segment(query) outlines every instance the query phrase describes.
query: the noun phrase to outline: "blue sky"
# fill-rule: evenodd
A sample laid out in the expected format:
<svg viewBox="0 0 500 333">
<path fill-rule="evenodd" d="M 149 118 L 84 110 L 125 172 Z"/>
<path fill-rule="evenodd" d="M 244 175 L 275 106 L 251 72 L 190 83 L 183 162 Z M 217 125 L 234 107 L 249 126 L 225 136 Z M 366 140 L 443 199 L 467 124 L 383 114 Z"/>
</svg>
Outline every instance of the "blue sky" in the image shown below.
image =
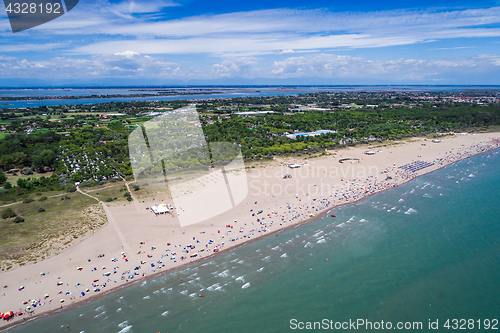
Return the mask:
<svg viewBox="0 0 500 333">
<path fill-rule="evenodd" d="M 81 0 L 74 9 L 60 18 L 29 30 L 12 34 L 4 7 L 0 11 L 0 71 L 1 85 L 21 79 L 25 82 L 75 83 L 166 84 L 316 84 L 500 84 L 500 1 L 429 1 L 357 1 L 269 1 L 129 0 L 123 1 Z"/>
</svg>

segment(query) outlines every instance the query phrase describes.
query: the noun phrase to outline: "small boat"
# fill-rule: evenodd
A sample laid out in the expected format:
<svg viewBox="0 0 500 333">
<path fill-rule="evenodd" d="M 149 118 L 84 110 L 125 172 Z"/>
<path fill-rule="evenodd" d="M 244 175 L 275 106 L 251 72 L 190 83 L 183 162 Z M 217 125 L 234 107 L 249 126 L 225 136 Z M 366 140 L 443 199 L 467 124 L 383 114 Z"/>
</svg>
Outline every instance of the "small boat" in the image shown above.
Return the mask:
<svg viewBox="0 0 500 333">
<path fill-rule="evenodd" d="M 204 297 L 206 295 L 204 294 L 199 294 L 199 297 Z"/>
<path fill-rule="evenodd" d="M 337 217 L 335 215 L 331 215 L 331 217 Z"/>
</svg>

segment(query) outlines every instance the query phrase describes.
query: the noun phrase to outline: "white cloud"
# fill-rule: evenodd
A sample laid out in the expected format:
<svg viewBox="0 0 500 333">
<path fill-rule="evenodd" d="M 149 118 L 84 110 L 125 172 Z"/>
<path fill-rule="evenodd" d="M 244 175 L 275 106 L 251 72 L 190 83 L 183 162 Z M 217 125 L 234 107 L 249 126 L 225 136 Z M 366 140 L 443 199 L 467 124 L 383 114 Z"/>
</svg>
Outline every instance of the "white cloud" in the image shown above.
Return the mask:
<svg viewBox="0 0 500 333">
<path fill-rule="evenodd" d="M 399 59 L 387 61 L 380 61 L 357 57 L 322 53 L 299 56 L 291 56 L 286 59 L 268 64 L 263 58 L 253 57 L 228 57 L 206 68 L 193 68 L 189 65 L 183 65 L 166 61 L 164 59 L 132 53 L 113 55 L 99 55 L 81 59 L 59 57 L 41 61 L 30 61 L 13 57 L 0 56 L 0 77 L 34 78 L 47 77 L 59 79 L 71 78 L 110 77 L 128 78 L 132 79 L 141 77 L 185 80 L 192 78 L 201 79 L 234 78 L 242 77 L 247 78 L 330 78 L 334 79 L 351 78 L 387 80 L 394 82 L 410 82 L 419 83 L 423 80 L 436 80 L 451 74 L 472 77 L 484 75 L 498 75 L 500 68 L 500 55 L 483 55 L 430 61 L 419 59 Z"/>
<path fill-rule="evenodd" d="M 14 52 L 39 51 L 37 52 L 44 51 L 54 49 L 64 46 L 64 44 L 60 43 L 47 43 L 43 44 L 25 43 L 13 43 L 11 44 L 0 44 L 0 49 L 3 53 L 12 52 Z"/>
<path fill-rule="evenodd" d="M 135 56 L 139 56 L 140 54 L 136 52 L 132 51 L 123 51 L 125 52 L 115 53 L 114 54 L 114 55 L 119 56 L 123 56 L 127 58 L 133 58 Z"/>
<path fill-rule="evenodd" d="M 239 77 L 252 78 L 257 77 L 262 74 L 261 69 L 257 67 L 258 61 L 262 59 L 254 57 L 241 57 L 237 58 L 230 58 L 226 59 L 221 63 L 212 65 L 212 70 L 209 76 L 218 78 L 225 77 Z"/>
<path fill-rule="evenodd" d="M 35 28 L 23 36 L 40 33 L 47 37 L 60 35 L 83 36 L 78 42 L 67 41 L 68 50 L 76 54 L 112 54 L 129 50 L 140 53 L 159 54 L 179 54 L 202 53 L 222 55 L 292 54 L 287 52 L 307 52 L 313 50 L 384 47 L 411 44 L 456 38 L 480 38 L 500 36 L 500 7 L 469 10 L 439 11 L 386 11 L 362 13 L 335 13 L 324 10 L 301 10 L 279 9 L 196 16 L 173 20 L 162 20 L 154 10 L 161 7 L 175 5 L 175 2 L 139 2 L 134 0 L 112 5 L 105 1 L 89 4 L 83 3 L 61 18 Z"/>
<path fill-rule="evenodd" d="M 284 50 L 278 51 L 274 54 L 279 55 L 283 55 L 294 54 L 297 52 L 292 49 L 288 49 Z"/>
<path fill-rule="evenodd" d="M 115 4 L 110 4 L 106 7 L 109 11 L 117 15 L 128 19 L 132 18 L 134 14 L 155 13 L 159 12 L 166 7 L 179 6 L 172 1 L 138 0 L 126 0 Z"/>
<path fill-rule="evenodd" d="M 141 74 L 157 78 L 160 77 L 167 77 L 175 73 L 182 75 L 182 73 L 178 73 L 178 64 L 161 59 L 135 54 L 131 56 L 121 55 L 99 56 L 92 56 L 86 59 L 80 59 L 61 57 L 57 57 L 40 61 L 30 61 L 13 57 L 0 56 L 0 77 L 7 77 L 34 78 L 46 77 L 62 79 L 67 78 L 85 78 L 90 76 L 97 77 L 112 77 L 135 78 Z"/>
<path fill-rule="evenodd" d="M 490 72 L 500 66 L 500 55 L 483 55 L 471 57 L 463 57 L 444 60 L 429 61 L 417 59 L 401 59 L 386 61 L 376 61 L 358 57 L 344 56 L 322 53 L 324 54 L 309 55 L 298 57 L 291 57 L 281 61 L 275 61 L 270 72 L 280 78 L 305 77 L 338 78 L 365 78 L 388 79 L 395 81 L 410 80 L 420 80 L 452 72 L 460 74 L 480 74 Z"/>
</svg>

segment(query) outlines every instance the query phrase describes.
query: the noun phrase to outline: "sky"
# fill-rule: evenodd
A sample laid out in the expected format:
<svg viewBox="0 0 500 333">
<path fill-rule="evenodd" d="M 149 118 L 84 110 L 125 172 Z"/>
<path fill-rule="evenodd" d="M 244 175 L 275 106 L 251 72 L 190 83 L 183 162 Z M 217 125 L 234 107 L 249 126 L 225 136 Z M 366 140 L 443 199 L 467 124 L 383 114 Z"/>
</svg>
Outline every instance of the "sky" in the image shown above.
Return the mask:
<svg viewBox="0 0 500 333">
<path fill-rule="evenodd" d="M 260 0 L 250 1 L 160 0 L 80 0 L 75 8 L 59 18 L 29 30 L 13 33 L 4 7 L 0 7 L 0 86 L 59 84 L 148 85 L 193 84 L 329 84 L 333 85 L 354 84 L 447 84 L 493 85 L 500 84 L 500 1 L 428 0 L 399 1 L 395 0 L 369 1 L 364 0 L 334 1 Z"/>
</svg>

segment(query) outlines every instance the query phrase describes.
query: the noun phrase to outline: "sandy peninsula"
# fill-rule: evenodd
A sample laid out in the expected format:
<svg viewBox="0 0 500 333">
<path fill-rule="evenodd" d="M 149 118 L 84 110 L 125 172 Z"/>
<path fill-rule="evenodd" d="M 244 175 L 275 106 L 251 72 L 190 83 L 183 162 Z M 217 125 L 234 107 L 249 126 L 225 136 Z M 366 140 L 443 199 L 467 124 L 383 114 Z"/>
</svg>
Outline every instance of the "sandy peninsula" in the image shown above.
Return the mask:
<svg viewBox="0 0 500 333">
<path fill-rule="evenodd" d="M 201 222 L 183 227 L 179 222 L 179 214 L 190 214 L 183 207 L 174 207 L 169 214 L 155 215 L 149 208 L 156 204 L 175 205 L 166 195 L 159 194 L 154 197 L 119 206 L 109 206 L 101 202 L 108 218 L 107 224 L 85 240 L 55 256 L 38 263 L 14 268 L 0 274 L 0 312 L 23 313 L 8 320 L 0 320 L 0 330 L 33 318 L 58 310 L 137 281 L 222 252 L 249 241 L 313 219 L 328 213 L 337 206 L 356 201 L 378 192 L 389 189 L 409 181 L 414 178 L 470 156 L 500 147 L 500 133 L 481 133 L 483 134 L 450 135 L 437 142 L 422 138 L 380 145 L 359 146 L 329 151 L 326 156 L 308 159 L 300 157 L 292 158 L 278 158 L 262 167 L 246 167 L 248 193 L 241 203 L 217 216 Z M 297 168 L 290 168 L 289 164 L 295 164 Z"/>
</svg>

